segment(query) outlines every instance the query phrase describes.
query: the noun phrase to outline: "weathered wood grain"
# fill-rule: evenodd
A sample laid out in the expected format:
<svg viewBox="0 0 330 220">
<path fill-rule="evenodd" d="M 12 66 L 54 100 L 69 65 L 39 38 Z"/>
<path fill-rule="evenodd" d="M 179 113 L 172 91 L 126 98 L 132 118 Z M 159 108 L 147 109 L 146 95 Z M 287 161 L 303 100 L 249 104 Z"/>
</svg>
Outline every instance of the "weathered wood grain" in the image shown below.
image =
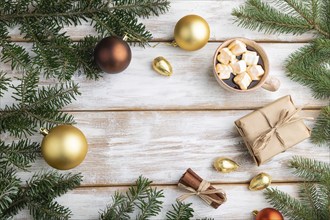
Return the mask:
<svg viewBox="0 0 330 220">
<path fill-rule="evenodd" d="M 77 122 L 77 126 L 85 133 L 89 143 L 89 152 L 84 162 L 77 168 L 71 171 L 82 172 L 84 179 L 83 185 L 98 185 L 102 186 L 116 184 L 130 184 L 138 175 L 142 174 L 154 180 L 155 184 L 175 184 L 184 171 L 190 167 L 207 179 L 215 183 L 246 183 L 255 175 L 260 172 L 265 171 L 270 174 L 275 182 L 284 182 L 299 181 L 288 167 L 288 160 L 297 155 L 314 158 L 323 161 L 329 161 L 330 153 L 328 148 L 314 146 L 309 141 L 305 141 L 277 156 L 266 164 L 257 168 L 233 125 L 235 120 L 251 111 L 149 111 L 143 112 L 88 112 L 73 113 Z M 241 165 L 238 171 L 228 174 L 217 173 L 212 166 L 213 159 L 220 156 L 231 158 Z M 46 163 L 41 160 L 33 165 L 32 171 L 37 171 L 41 168 L 47 168 Z M 304 111 L 303 115 L 316 117 L 319 111 Z M 32 174 L 24 172 L 21 176 L 25 178 Z M 34 140 L 41 141 L 41 135 Z"/>
<path fill-rule="evenodd" d="M 188 198 L 186 202 L 191 202 L 195 211 L 193 220 L 194 219 L 205 217 L 211 217 L 215 219 L 236 220 L 254 220 L 253 215 L 250 213 L 254 210 L 260 210 L 270 206 L 265 199 L 262 191 L 256 191 L 252 192 L 247 189 L 247 185 L 216 185 L 217 188 L 222 188 L 227 193 L 228 201 L 217 209 L 213 209 L 202 202 L 199 198 L 195 197 Z M 111 197 L 116 190 L 125 191 L 128 187 L 97 187 L 95 188 L 90 187 L 86 188 L 80 188 L 71 192 L 70 192 L 58 199 L 60 203 L 71 208 L 74 220 L 84 220 L 82 219 L 94 220 L 98 219 L 99 212 L 105 209 L 107 204 L 111 202 Z M 175 199 L 185 192 L 175 186 L 158 186 L 157 189 L 163 189 L 165 195 L 163 208 L 159 216 L 150 219 L 165 220 L 167 210 L 172 210 L 171 204 L 175 203 Z M 281 190 L 288 193 L 293 196 L 296 196 L 298 189 L 298 184 L 273 184 L 272 186 L 276 187 Z M 15 219 L 21 220 L 24 219 L 32 219 L 27 217 L 29 216 L 28 211 L 23 211 Z"/>
<path fill-rule="evenodd" d="M 265 34 L 238 27 L 234 22 L 234 17 L 231 15 L 232 9 L 236 8 L 244 2 L 244 0 L 233 1 L 227 0 L 211 0 L 185 1 L 172 1 L 170 11 L 167 13 L 158 17 L 152 17 L 148 19 L 140 19 L 146 26 L 148 30 L 150 30 L 154 37 L 154 41 L 169 41 L 173 40 L 173 32 L 176 22 L 182 17 L 189 14 L 196 14 L 204 17 L 210 26 L 211 32 L 210 41 L 217 41 L 235 37 L 245 37 L 260 41 L 286 41 L 284 42 L 293 41 L 293 42 L 300 41 L 309 41 L 314 36 L 311 34 L 306 34 L 299 36 L 295 36 L 288 34 L 279 35 L 275 34 Z M 72 37 L 74 40 L 78 40 L 87 35 L 94 34 L 96 33 L 88 21 L 77 27 L 67 27 L 62 31 L 67 31 L 68 35 Z M 24 40 L 19 34 L 18 27 L 10 32 L 13 40 L 16 41 L 20 41 Z"/>
<path fill-rule="evenodd" d="M 227 91 L 220 87 L 213 75 L 212 70 L 212 60 L 213 54 L 220 43 L 209 43 L 205 48 L 195 52 L 189 52 L 176 48 L 165 45 L 159 45 L 155 48 L 147 48 L 133 47 L 133 59 L 131 64 L 125 72 L 118 74 L 104 74 L 102 79 L 95 81 L 85 80 L 83 76 L 78 76 L 74 77 L 75 81 L 80 84 L 82 95 L 72 104 L 65 107 L 65 110 L 120 110 L 173 109 L 177 110 L 182 109 L 250 109 L 260 107 L 276 99 L 285 95 L 291 94 L 296 103 L 307 108 L 318 108 L 327 104 L 327 100 L 317 100 L 313 98 L 310 89 L 289 79 L 286 75 L 283 65 L 285 59 L 293 52 L 305 44 L 289 44 L 285 43 L 275 44 L 261 44 L 270 58 L 270 74 L 280 79 L 282 85 L 278 92 L 271 92 L 260 89 L 254 92 L 245 94 L 238 94 Z M 170 78 L 159 75 L 151 69 L 151 63 L 154 58 L 161 55 L 164 56 L 172 63 L 174 69 L 174 73 Z M 7 95 L 1 102 L 1 106 L 13 102 L 8 93 Z M 42 81 L 41 84 L 45 84 L 54 83 L 53 79 L 46 81 Z M 6 65 L 0 68 L 6 70 L 10 73 L 10 66 Z M 31 44 L 22 44 L 28 48 L 31 48 Z"/>
</svg>

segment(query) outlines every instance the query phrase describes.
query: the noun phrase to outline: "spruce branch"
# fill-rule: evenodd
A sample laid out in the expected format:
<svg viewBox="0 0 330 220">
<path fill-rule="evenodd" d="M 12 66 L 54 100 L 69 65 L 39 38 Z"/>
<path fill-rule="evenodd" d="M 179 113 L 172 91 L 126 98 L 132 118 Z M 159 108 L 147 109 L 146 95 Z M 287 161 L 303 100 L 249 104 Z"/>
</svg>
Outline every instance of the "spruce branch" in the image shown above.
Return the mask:
<svg viewBox="0 0 330 220">
<path fill-rule="evenodd" d="M 322 107 L 321 112 L 314 125 L 313 130 L 311 137 L 312 142 L 319 145 L 328 145 L 329 148 L 330 146 L 330 106 L 327 106 L 323 108 Z"/>
<path fill-rule="evenodd" d="M 285 64 L 286 69 L 290 78 L 303 84 L 311 88 L 315 97 L 318 98 L 330 98 L 330 70 L 328 65 L 330 65 L 330 39 L 316 39 L 308 45 L 301 48 L 295 52 L 290 55 Z"/>
<path fill-rule="evenodd" d="M 38 156 L 40 156 L 40 145 L 37 143 L 26 139 L 24 140 L 22 139 L 17 142 L 13 142 L 10 144 L 5 144 L 5 142 L 1 140 L 0 141 L 0 163 L 4 163 L 9 166 L 13 166 L 20 169 L 25 170 L 30 167 L 30 164 L 35 161 Z"/>
<path fill-rule="evenodd" d="M 308 183 L 302 183 L 300 187 L 299 197 L 303 204 L 307 207 L 311 207 L 311 211 L 314 218 L 315 219 L 319 220 L 320 219 L 326 219 L 330 216 L 329 213 L 329 209 L 327 208 L 329 203 L 328 196 L 321 188 L 322 188 L 322 186 L 318 184 Z"/>
<path fill-rule="evenodd" d="M 66 105 L 70 103 L 75 99 L 75 95 L 81 94 L 78 91 L 78 86 L 71 82 L 65 84 L 67 85 L 59 84 L 59 85 L 36 88 L 38 79 L 33 79 L 33 77 L 28 77 L 28 81 L 27 83 L 24 77 L 21 84 L 12 88 L 16 90 L 14 98 L 20 103 L 7 106 L 3 109 L 0 109 L 0 133 L 8 132 L 12 135 L 18 137 L 26 136 L 35 133 L 38 127 L 43 127 L 50 128 L 59 124 L 69 124 L 74 123 L 72 116 L 66 113 L 58 111 Z M 25 86 L 24 82 L 29 85 L 30 86 Z"/>
<path fill-rule="evenodd" d="M 235 22 L 240 26 L 254 30 L 262 31 L 269 34 L 278 33 L 282 34 L 284 33 L 301 34 L 312 30 L 323 36 L 330 38 L 330 33 L 322 29 L 322 25 L 318 23 L 319 20 L 314 18 L 320 13 L 321 8 L 314 4 L 310 7 L 309 7 L 301 1 L 297 0 L 279 0 L 275 1 L 278 7 L 274 7 L 269 4 L 265 3 L 261 0 L 247 0 L 245 4 L 237 9 L 233 9 L 232 15 L 236 17 Z"/>
<path fill-rule="evenodd" d="M 137 204 L 137 206 L 140 211 L 136 218 L 138 220 L 146 220 L 153 216 L 157 216 L 158 214 L 161 210 L 163 202 L 160 199 L 164 197 L 163 192 L 163 190 L 157 190 L 155 187 L 154 189 L 150 189 L 148 194 L 146 198 L 141 198 L 137 199 L 140 201 Z"/>
<path fill-rule="evenodd" d="M 5 73 L 2 71 L 0 71 L 0 98 L 4 95 L 5 91 L 8 91 L 8 88 L 10 84 L 10 80 L 11 82 L 10 78 L 6 77 L 6 73 Z"/>
<path fill-rule="evenodd" d="M 320 182 L 324 176 L 329 175 L 330 175 L 330 165 L 327 163 L 319 161 L 312 159 L 296 156 L 295 156 L 290 160 L 289 165 L 289 167 L 294 168 L 293 173 L 298 176 L 309 181 L 315 181 Z"/>
<path fill-rule="evenodd" d="M 283 215 L 287 217 L 291 220 L 316 220 L 313 215 L 310 208 L 304 205 L 298 200 L 289 196 L 288 194 L 276 189 L 271 188 L 267 188 L 265 194 L 265 196 L 268 202 L 277 209 L 281 211 Z"/>
<path fill-rule="evenodd" d="M 176 204 L 172 204 L 172 206 L 173 210 L 168 211 L 166 214 L 166 219 L 169 220 L 188 220 L 193 217 L 194 210 L 191 207 L 192 204 L 191 203 L 185 204 L 181 202 L 177 201 Z"/>
<path fill-rule="evenodd" d="M 65 174 L 61 174 L 56 171 L 49 171 L 45 172 L 39 172 L 34 174 L 28 182 L 27 180 L 26 186 L 21 187 L 10 205 L 1 213 L 0 217 L 7 218 L 16 214 L 21 210 L 28 207 L 32 216 L 36 219 L 67 219 L 71 215 L 71 211 L 67 208 L 57 203 L 53 199 L 79 186 L 82 179 L 81 174 L 73 174 L 69 173 Z"/>
<path fill-rule="evenodd" d="M 100 219 L 105 220 L 115 219 L 122 220 L 126 220 L 131 219 L 131 215 L 134 211 L 136 207 L 141 211 L 137 214 L 137 219 L 146 219 L 152 216 L 157 215 L 160 211 L 162 202 L 159 199 L 163 198 L 163 194 L 162 190 L 152 189 L 150 185 L 151 185 L 152 181 L 144 177 L 140 176 L 136 181 L 134 186 L 129 187 L 128 191 L 124 194 L 117 192 L 115 194 L 112 198 L 112 204 L 107 206 L 107 207 L 100 215 Z"/>
</svg>

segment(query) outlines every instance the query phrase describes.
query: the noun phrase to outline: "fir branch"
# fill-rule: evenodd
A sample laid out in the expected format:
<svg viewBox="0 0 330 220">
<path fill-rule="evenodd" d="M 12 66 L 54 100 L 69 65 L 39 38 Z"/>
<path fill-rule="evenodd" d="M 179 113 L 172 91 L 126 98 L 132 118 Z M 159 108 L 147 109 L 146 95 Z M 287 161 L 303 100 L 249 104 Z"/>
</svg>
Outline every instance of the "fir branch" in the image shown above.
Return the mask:
<svg viewBox="0 0 330 220">
<path fill-rule="evenodd" d="M 177 201 L 176 204 L 172 204 L 172 206 L 173 210 L 168 211 L 166 214 L 166 219 L 169 220 L 188 220 L 194 216 L 194 214 L 193 216 L 194 211 L 191 207 L 192 203 L 186 204 Z"/>
<path fill-rule="evenodd" d="M 3 214 L 3 211 L 7 209 L 13 201 L 19 191 L 20 185 L 20 181 L 21 180 L 16 177 L 16 172 L 13 168 L 9 168 L 5 163 L 0 162 L 1 165 L 0 170 L 0 216 L 4 215 Z"/>
<path fill-rule="evenodd" d="M 157 215 L 160 211 L 161 206 L 162 202 L 158 200 L 164 196 L 162 190 L 152 189 L 150 185 L 151 185 L 152 181 L 144 177 L 140 176 L 136 181 L 134 186 L 129 187 L 128 191 L 125 195 L 121 193 L 117 192 L 115 194 L 112 198 L 112 204 L 107 206 L 107 207 L 100 215 L 100 219 L 105 220 L 110 220 L 114 219 L 123 220 L 127 220 L 131 219 L 130 215 L 134 212 L 135 207 L 139 207 L 140 211 L 137 217 L 139 219 L 146 219 L 149 217 Z"/>
<path fill-rule="evenodd" d="M 315 144 L 320 145 L 324 145 L 330 147 L 330 106 L 327 106 L 323 108 L 322 107 L 321 112 L 314 125 L 313 130 L 311 137 L 312 142 Z"/>
<path fill-rule="evenodd" d="M 139 198 L 139 202 L 137 204 L 138 209 L 139 207 L 140 212 L 137 216 L 136 219 L 139 220 L 146 220 L 153 216 L 157 216 L 158 214 L 161 210 L 163 202 L 158 199 L 160 199 L 164 197 L 163 192 L 163 190 L 157 190 L 155 187 L 154 189 L 150 189 L 148 193 L 146 198 Z"/>
<path fill-rule="evenodd" d="M 72 116 L 63 112 L 58 112 L 61 108 L 70 103 L 75 99 L 75 95 L 79 94 L 77 85 L 73 83 L 62 84 L 53 86 L 44 87 L 34 90 L 35 87 L 27 86 L 29 93 L 23 88 L 27 88 L 23 84 L 13 87 L 17 91 L 14 93 L 16 96 L 16 100 L 20 101 L 20 104 L 14 104 L 11 106 L 6 106 L 4 110 L 0 109 L 0 133 L 9 132 L 12 136 L 20 137 L 32 134 L 37 131 L 36 127 L 43 127 L 50 128 L 59 124 L 70 124 L 74 122 Z"/>
<path fill-rule="evenodd" d="M 3 96 L 5 91 L 8 91 L 8 86 L 9 86 L 11 81 L 10 78 L 6 77 L 6 73 L 5 73 L 1 71 L 0 72 L 0 99 Z"/>
<path fill-rule="evenodd" d="M 329 67 L 330 63 L 329 57 L 330 57 L 330 39 L 316 39 L 310 44 L 301 48 L 297 51 L 290 55 L 285 64 L 288 74 L 290 78 L 303 84 L 311 88 L 314 93 L 313 93 L 316 98 L 330 98 L 330 71 Z"/>
<path fill-rule="evenodd" d="M 282 212 L 283 216 L 284 215 L 289 218 L 287 219 L 294 220 L 316 220 L 313 215 L 310 208 L 303 205 L 300 201 L 289 196 L 288 194 L 276 189 L 271 188 L 267 188 L 265 194 L 265 196 L 268 202 L 277 209 Z"/>
<path fill-rule="evenodd" d="M 314 159 L 305 158 L 297 156 L 294 156 L 290 161 L 289 167 L 294 168 L 293 173 L 296 175 L 309 181 L 315 181 L 320 182 L 325 175 L 330 175 L 330 165 L 327 163 L 322 162 L 314 160 Z"/>
<path fill-rule="evenodd" d="M 322 186 L 317 184 L 307 183 L 303 183 L 305 184 L 301 184 L 299 195 L 300 199 L 305 206 L 307 207 L 311 207 L 311 210 L 312 214 L 316 220 L 325 219 L 330 216 L 329 213 L 329 209 L 327 208 L 329 203 L 328 196 L 321 188 Z"/>
<path fill-rule="evenodd" d="M 0 162 L 2 163 L 6 163 L 7 165 L 14 166 L 20 169 L 26 170 L 26 168 L 29 168 L 31 163 L 35 161 L 38 156 L 40 156 L 40 146 L 38 143 L 29 141 L 30 140 L 20 140 L 17 142 L 13 142 L 10 144 L 5 144 L 5 142 L 1 140 L 0 141 Z"/>
<path fill-rule="evenodd" d="M 232 15 L 236 17 L 235 21 L 240 26 L 254 30 L 262 31 L 269 34 L 278 33 L 284 33 L 301 34 L 313 30 L 319 34 L 328 38 L 330 37 L 330 33 L 322 29 L 322 25 L 318 23 L 318 19 L 316 17 L 321 9 L 314 4 L 309 9 L 302 1 L 296 0 L 292 0 L 276 1 L 278 8 L 273 7 L 269 4 L 265 3 L 261 0 L 247 0 L 245 5 L 233 10 Z"/>
<path fill-rule="evenodd" d="M 72 214 L 71 210 L 70 209 L 59 204 L 55 201 L 47 203 L 34 200 L 30 201 L 29 201 L 28 205 L 27 205 L 31 215 L 36 219 L 59 220 L 69 219 Z"/>
<path fill-rule="evenodd" d="M 47 172 L 43 172 L 35 173 L 32 178 L 28 181 L 26 186 L 20 187 L 19 191 L 16 195 L 11 204 L 1 213 L 0 218 L 7 218 L 11 216 L 16 215 L 18 212 L 26 207 L 28 207 L 32 216 L 36 219 L 67 219 L 71 213 L 69 209 L 65 207 L 60 205 L 56 202 L 51 200 L 65 193 L 69 190 L 71 190 L 79 186 L 82 180 L 82 176 L 79 174 L 73 174 L 69 173 L 65 174 L 61 174 L 55 171 L 49 171 Z"/>
<path fill-rule="evenodd" d="M 245 5 L 241 6 L 237 9 L 233 9 L 232 15 L 236 17 L 234 22 L 243 27 L 254 30 L 262 31 L 268 34 L 280 33 L 284 33 L 301 34 L 307 31 L 313 30 L 312 28 L 304 19 L 293 16 L 291 16 L 284 12 L 280 11 L 266 3 L 265 3 L 260 0 L 247 0 Z"/>
</svg>

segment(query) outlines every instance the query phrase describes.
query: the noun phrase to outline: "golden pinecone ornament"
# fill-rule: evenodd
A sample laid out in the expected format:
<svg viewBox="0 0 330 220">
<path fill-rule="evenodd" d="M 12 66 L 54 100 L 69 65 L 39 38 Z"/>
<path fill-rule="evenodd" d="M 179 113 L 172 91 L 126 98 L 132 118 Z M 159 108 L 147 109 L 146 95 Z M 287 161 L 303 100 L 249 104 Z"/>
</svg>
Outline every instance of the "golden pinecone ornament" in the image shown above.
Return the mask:
<svg viewBox="0 0 330 220">
<path fill-rule="evenodd" d="M 235 171 L 239 168 L 239 165 L 234 161 L 228 158 L 220 157 L 214 161 L 213 165 L 216 170 L 223 173 L 229 173 Z"/>
<path fill-rule="evenodd" d="M 42 141 L 41 146 L 41 151 L 44 158 L 47 163 L 54 168 L 61 170 L 66 170 L 71 169 L 79 165 L 84 159 L 86 155 L 88 150 L 88 146 L 87 141 L 83 133 L 77 128 L 71 125 L 60 125 L 48 130 L 41 127 L 40 132 L 45 136 Z"/>
<path fill-rule="evenodd" d="M 260 190 L 267 188 L 271 183 L 272 179 L 270 175 L 266 173 L 261 173 L 257 175 L 250 181 L 249 189 L 253 191 Z"/>
</svg>

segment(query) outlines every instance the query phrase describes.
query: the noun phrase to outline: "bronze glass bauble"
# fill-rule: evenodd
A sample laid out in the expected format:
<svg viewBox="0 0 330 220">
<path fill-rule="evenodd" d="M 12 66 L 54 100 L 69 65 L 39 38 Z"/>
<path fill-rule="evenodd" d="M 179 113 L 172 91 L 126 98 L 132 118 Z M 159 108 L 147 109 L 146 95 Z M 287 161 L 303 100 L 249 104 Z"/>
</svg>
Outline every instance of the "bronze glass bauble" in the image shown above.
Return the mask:
<svg viewBox="0 0 330 220">
<path fill-rule="evenodd" d="M 102 39 L 96 46 L 94 52 L 94 58 L 96 63 L 104 72 L 111 73 L 118 73 L 124 71 L 129 65 L 131 61 L 131 51 L 130 47 L 127 42 L 118 37 L 113 36 L 107 37 Z"/>
</svg>

